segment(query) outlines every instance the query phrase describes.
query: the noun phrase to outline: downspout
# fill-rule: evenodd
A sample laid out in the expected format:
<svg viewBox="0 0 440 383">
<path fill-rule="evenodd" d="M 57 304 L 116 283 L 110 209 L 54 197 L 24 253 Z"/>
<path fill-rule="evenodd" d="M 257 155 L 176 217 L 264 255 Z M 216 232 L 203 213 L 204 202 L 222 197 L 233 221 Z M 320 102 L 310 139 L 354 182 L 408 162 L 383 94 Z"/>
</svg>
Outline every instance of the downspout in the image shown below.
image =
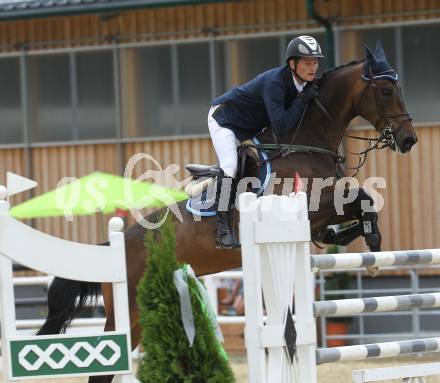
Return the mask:
<svg viewBox="0 0 440 383">
<path fill-rule="evenodd" d="M 320 24 L 324 26 L 325 30 L 325 52 L 324 52 L 326 60 L 327 66 L 329 68 L 335 67 L 335 61 L 334 34 L 331 21 L 322 17 L 315 9 L 314 0 L 307 0 L 306 7 L 307 5 L 307 11 L 310 17 Z"/>
</svg>

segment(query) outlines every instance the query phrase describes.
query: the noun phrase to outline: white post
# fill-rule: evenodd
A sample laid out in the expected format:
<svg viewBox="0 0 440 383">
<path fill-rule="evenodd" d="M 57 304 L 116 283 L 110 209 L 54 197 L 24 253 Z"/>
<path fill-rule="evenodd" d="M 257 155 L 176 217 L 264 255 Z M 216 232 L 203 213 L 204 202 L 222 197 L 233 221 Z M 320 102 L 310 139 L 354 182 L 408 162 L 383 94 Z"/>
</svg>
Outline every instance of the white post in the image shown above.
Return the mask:
<svg viewBox="0 0 440 383">
<path fill-rule="evenodd" d="M 245 341 L 247 350 L 249 382 L 256 383 L 266 383 L 266 362 L 265 351 L 260 342 L 260 329 L 263 325 L 263 312 L 261 282 L 259 247 L 255 242 L 254 222 L 257 221 L 258 213 L 257 209 L 258 205 L 256 195 L 252 193 L 244 193 L 239 196 L 240 219 L 240 232 L 242 256 L 243 276 L 243 287 L 245 303 Z"/>
<path fill-rule="evenodd" d="M 242 248 L 244 292 L 245 296 L 246 326 L 245 332 L 249 371 L 249 382 L 254 383 L 317 383 L 315 365 L 308 371 L 301 371 L 308 368 L 302 365 L 304 359 L 310 365 L 315 347 L 316 337 L 315 323 L 312 310 L 313 294 L 309 254 L 310 228 L 307 212 L 307 199 L 304 193 L 293 194 L 289 197 L 285 196 L 268 196 L 257 198 L 251 193 L 245 193 L 240 196 L 240 232 Z M 295 310 L 300 320 L 296 325 L 298 347 L 292 363 L 287 351 L 285 336 L 285 328 L 289 310 L 292 312 L 295 278 L 303 278 L 299 282 L 298 292 L 305 295 L 305 301 L 295 302 Z M 263 294 L 268 320 L 263 324 Z M 266 348 L 269 355 L 266 359 Z"/>
<path fill-rule="evenodd" d="M 1 320 L 1 334 L 2 354 L 3 380 L 6 382 L 10 382 L 10 372 L 9 368 L 10 352 L 8 340 L 16 334 L 16 328 L 15 323 L 16 319 L 13 283 L 13 268 L 11 259 L 5 254 L 0 254 L 0 302 L 3 302 L 0 306 Z M 7 215 L 9 215 L 9 203 L 7 200 L 7 192 L 5 186 L 0 186 L 0 217 Z M 2 225 L 5 223 L 1 221 L 0 226 L 0 231 Z M 17 240 L 23 240 L 23 238 L 17 238 Z"/>
<path fill-rule="evenodd" d="M 297 343 L 296 356 L 299 369 L 299 383 L 317 383 L 316 356 L 316 322 L 313 314 L 314 290 L 314 277 L 311 271 L 310 260 L 310 241 L 297 242 L 296 255 L 296 265 L 294 273 L 295 289 L 295 311 L 296 321 L 295 325 L 297 334 Z M 307 197 L 305 193 L 300 192 L 295 195 L 298 200 L 298 220 L 305 222 L 309 225 L 307 203 Z"/>
<path fill-rule="evenodd" d="M 267 316 L 266 328 L 279 328 L 278 342 L 266 346 L 268 351 L 267 383 L 293 382 L 295 374 L 294 367 L 288 358 L 283 337 L 284 328 L 288 307 L 292 313 L 293 295 L 293 278 L 295 266 L 295 244 L 291 242 L 276 242 L 276 241 L 260 244 L 262 272 L 262 286 Z M 282 222 L 286 225 L 295 218 L 296 201 L 287 197 L 271 196 L 260 197 L 260 213 L 259 222 L 277 223 Z M 279 228 L 274 225 L 269 225 L 266 232 L 275 231 L 270 235 L 274 235 Z M 257 243 L 261 238 L 256 238 Z"/>
<path fill-rule="evenodd" d="M 113 300 L 115 324 L 115 330 L 118 331 L 127 332 L 127 337 L 128 355 L 131 356 L 131 351 L 130 320 L 129 311 L 128 292 L 127 279 L 123 282 L 116 282 L 112 283 L 113 291 Z M 119 248 L 121 256 L 125 260 L 122 263 L 124 269 L 123 272 L 126 276 L 125 244 L 124 233 L 122 232 L 124 225 L 122 218 L 114 217 L 109 220 L 108 231 L 110 246 Z M 118 377 L 117 381 L 121 383 L 133 383 L 133 374 L 125 374 Z M 130 356 L 129 361 L 130 371 L 132 368 L 132 361 Z"/>
</svg>

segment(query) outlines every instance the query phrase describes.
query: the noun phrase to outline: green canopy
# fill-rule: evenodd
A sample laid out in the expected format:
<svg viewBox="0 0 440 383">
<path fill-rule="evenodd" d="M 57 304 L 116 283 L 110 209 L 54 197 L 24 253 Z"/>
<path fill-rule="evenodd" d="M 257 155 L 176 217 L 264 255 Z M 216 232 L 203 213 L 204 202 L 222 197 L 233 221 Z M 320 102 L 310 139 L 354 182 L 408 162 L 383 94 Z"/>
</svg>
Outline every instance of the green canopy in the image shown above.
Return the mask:
<svg viewBox="0 0 440 383">
<path fill-rule="evenodd" d="M 144 182 L 138 182 L 131 179 L 100 172 L 95 172 L 29 200 L 12 208 L 11 215 L 17 218 L 34 218 L 93 214 L 97 212 L 108 213 L 114 212 L 118 208 L 127 210 L 131 208 L 138 209 L 149 207 L 161 207 L 183 200 L 188 197 L 184 192 Z"/>
</svg>

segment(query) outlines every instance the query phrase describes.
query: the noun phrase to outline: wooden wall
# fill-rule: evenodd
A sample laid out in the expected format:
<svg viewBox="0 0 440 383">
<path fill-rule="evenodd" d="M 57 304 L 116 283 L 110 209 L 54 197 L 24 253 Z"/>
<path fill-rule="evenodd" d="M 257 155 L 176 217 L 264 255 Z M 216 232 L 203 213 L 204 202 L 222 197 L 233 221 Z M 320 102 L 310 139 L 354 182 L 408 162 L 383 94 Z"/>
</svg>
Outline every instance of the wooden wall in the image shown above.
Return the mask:
<svg viewBox="0 0 440 383">
<path fill-rule="evenodd" d="M 30 193 L 23 193 L 12 198 L 12 205 L 20 203 L 33 195 L 38 195 L 56 188 L 61 178 L 66 177 L 81 177 L 95 171 L 100 171 L 119 175 L 121 167 L 117 158 L 117 146 L 113 144 L 98 144 L 86 145 L 59 146 L 43 148 L 32 148 L 31 153 L 31 170 L 32 178 L 39 182 L 39 186 Z M 131 143 L 123 146 L 123 161 L 125 165 L 134 154 L 143 153 L 150 155 L 164 168 L 171 164 L 177 164 L 182 170 L 175 175 L 179 179 L 184 179 L 190 175 L 184 169 L 184 163 L 198 163 L 211 164 L 217 161 L 209 139 L 204 139 L 188 139 Z M 105 225 L 109 217 L 98 215 L 92 216 L 76 217 L 70 222 L 62 218 L 49 218 L 35 219 L 32 223 L 39 229 L 50 234 L 67 239 L 88 243 L 94 243 L 106 240 L 107 229 Z M 7 171 L 11 171 L 21 175 L 25 175 L 25 149 L 1 149 L 0 154 L 0 183 L 5 184 L 5 176 Z M 140 160 L 136 165 L 133 172 L 133 178 L 137 177 L 147 170 L 158 170 L 156 165 L 151 160 Z M 165 186 L 174 186 L 171 179 L 161 179 L 161 184 Z M 135 222 L 129 218 L 129 223 Z"/>
<path fill-rule="evenodd" d="M 383 196 L 385 202 L 380 214 L 380 225 L 383 235 L 383 250 L 440 248 L 440 208 L 436 202 L 440 193 L 440 174 L 435 168 L 440 161 L 440 126 L 429 126 L 415 129 L 420 140 L 410 153 L 403 155 L 394 153 L 387 149 L 370 153 L 366 163 L 357 177 L 362 185 L 366 177 L 383 177 L 386 181 L 386 189 L 377 189 Z M 80 177 L 94 171 L 100 171 L 118 174 L 120 168 L 117 159 L 117 147 L 112 144 L 68 146 L 32 149 L 32 172 L 39 185 L 33 194 L 38 195 L 46 191 L 54 189 L 61 178 L 67 176 Z M 186 163 L 200 163 L 209 164 L 217 162 L 209 139 L 182 139 L 178 140 L 154 141 L 123 144 L 124 164 L 136 153 L 145 153 L 154 157 L 163 168 L 174 163 L 182 169 L 176 176 L 180 179 L 186 178 L 189 174 L 183 170 Z M 39 229 L 60 237 L 90 243 L 104 240 L 106 231 L 103 220 L 109 217 L 75 217 L 73 222 L 51 218 L 34 220 Z M 4 183 L 4 176 L 7 170 L 24 174 L 24 150 L 20 149 L 0 150 L 0 181 Z M 142 160 L 137 163 L 132 176 L 137 177 L 147 170 L 156 170 L 156 165 L 148 160 Z M 365 147 L 365 142 L 349 139 L 346 144 L 350 151 L 357 152 Z M 358 240 L 347 248 L 352 251 L 364 250 L 365 246 L 362 240 Z M 375 134 L 372 130 L 355 131 L 358 136 L 366 137 Z M 13 203 L 20 203 L 27 195 L 14 197 Z M 163 179 L 161 184 L 173 186 L 171 180 Z M 349 156 L 349 162 L 354 165 L 357 159 L 353 156 Z"/>
<path fill-rule="evenodd" d="M 112 173 L 118 173 L 115 145 L 83 145 L 81 146 L 66 146 L 43 148 L 32 148 L 30 158 L 30 176 L 38 182 L 38 187 L 30 192 L 22 193 L 12 198 L 11 204 L 16 205 L 33 196 L 55 189 L 61 178 L 66 177 L 80 177 L 95 171 L 100 171 Z M 71 223 L 63 218 L 52 218 L 36 219 L 28 222 L 43 231 L 62 238 L 88 243 L 94 243 L 104 240 L 107 232 L 104 223 L 108 217 L 90 216 L 86 217 L 76 217 Z M 25 171 L 25 149 L 1 149 L 0 154 L 0 184 L 5 184 L 5 176 L 7 171 L 11 171 L 21 175 L 27 175 Z"/>
<path fill-rule="evenodd" d="M 239 2 L 230 2 L 202 5 L 171 7 L 131 11 L 114 12 L 109 14 L 95 14 L 0 22 L 0 51 L 14 51 L 17 44 L 28 43 L 32 44 L 39 43 L 31 49 L 49 49 L 59 47 L 68 47 L 99 43 L 108 43 L 111 36 L 119 36 L 119 41 L 128 42 L 201 37 L 207 36 L 211 30 L 219 34 L 229 34 L 291 30 L 317 27 L 316 23 L 308 18 L 305 0 L 243 0 Z M 315 0 L 318 11 L 325 17 L 333 17 L 339 25 L 365 24 L 440 17 L 440 0 L 365 0 L 361 1 L 347 0 Z"/>
</svg>

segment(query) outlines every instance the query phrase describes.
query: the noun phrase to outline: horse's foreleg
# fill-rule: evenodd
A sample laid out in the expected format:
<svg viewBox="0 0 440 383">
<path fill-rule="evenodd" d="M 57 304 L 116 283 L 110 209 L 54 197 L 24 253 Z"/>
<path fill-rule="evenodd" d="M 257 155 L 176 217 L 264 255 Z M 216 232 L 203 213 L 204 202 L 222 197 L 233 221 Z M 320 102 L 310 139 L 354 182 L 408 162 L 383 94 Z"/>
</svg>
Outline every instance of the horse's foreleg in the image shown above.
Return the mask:
<svg viewBox="0 0 440 383">
<path fill-rule="evenodd" d="M 316 240 L 324 244 L 332 244 L 341 246 L 345 246 L 349 244 L 357 238 L 363 234 L 362 225 L 359 221 L 342 229 L 336 230 L 331 227 L 327 227 L 321 232 L 316 236 Z"/>
<path fill-rule="evenodd" d="M 379 229 L 378 222 L 378 213 L 369 209 L 365 212 L 361 204 L 362 218 L 361 216 L 362 223 L 363 235 L 366 243 L 372 252 L 377 252 L 381 250 L 381 245 L 382 237 Z M 364 201 L 366 200 L 370 201 L 370 206 L 374 206 L 374 202 L 372 199 L 363 189 L 359 189 L 360 193 L 359 195 Z M 374 266 L 368 266 L 367 270 L 370 276 L 374 277 L 378 274 L 379 268 Z"/>
<path fill-rule="evenodd" d="M 378 224 L 378 213 L 371 208 L 374 204 L 373 199 L 361 188 L 355 190 L 356 194 L 356 198 L 352 201 L 342 206 L 342 215 L 341 209 L 337 209 L 333 190 L 322 194 L 319 209 L 319 215 L 324 216 L 331 217 L 331 219 L 323 222 L 324 226 L 315 231 L 315 238 L 320 242 L 327 244 L 347 245 L 361 235 L 365 238 L 365 242 L 371 251 L 380 251 L 381 241 L 381 236 Z M 357 220 L 358 222 L 340 230 L 336 231 L 332 228 L 328 228 L 327 225 L 332 225 L 344 223 L 353 220 Z"/>
<path fill-rule="evenodd" d="M 356 209 L 357 209 L 361 212 L 360 221 L 362 224 L 362 234 L 364 237 L 366 243 L 370 250 L 375 252 L 380 251 L 381 247 L 381 243 L 382 239 L 378 224 L 378 213 L 373 209 L 374 201 L 371 196 L 366 193 L 364 189 L 360 188 L 358 191 L 358 196 L 353 203 Z"/>
<path fill-rule="evenodd" d="M 371 251 L 376 252 L 381 250 L 381 243 L 382 239 L 378 224 L 378 216 L 377 212 L 364 212 L 362 218 L 363 230 L 363 234 L 366 243 L 369 247 Z"/>
<path fill-rule="evenodd" d="M 372 198 L 361 188 L 354 190 L 356 193 L 356 198 L 343 206 L 343 214 L 340 214 L 341 209 L 337 209 L 334 196 L 335 194 L 333 190 L 327 192 L 322 194 L 320 204 L 319 213 L 332 218 L 327 220 L 323 225 L 316 230 L 314 237 L 316 240 L 325 244 L 347 245 L 362 234 L 367 245 L 372 252 L 380 251 L 381 243 L 381 235 L 378 224 L 378 215 L 376 211 L 372 209 L 374 202 Z M 327 227 L 327 225 L 335 225 L 353 220 L 357 220 L 358 222 L 347 227 L 337 231 L 332 228 Z M 378 271 L 378 267 L 367 267 L 368 274 L 373 277 L 377 275 Z"/>
</svg>

